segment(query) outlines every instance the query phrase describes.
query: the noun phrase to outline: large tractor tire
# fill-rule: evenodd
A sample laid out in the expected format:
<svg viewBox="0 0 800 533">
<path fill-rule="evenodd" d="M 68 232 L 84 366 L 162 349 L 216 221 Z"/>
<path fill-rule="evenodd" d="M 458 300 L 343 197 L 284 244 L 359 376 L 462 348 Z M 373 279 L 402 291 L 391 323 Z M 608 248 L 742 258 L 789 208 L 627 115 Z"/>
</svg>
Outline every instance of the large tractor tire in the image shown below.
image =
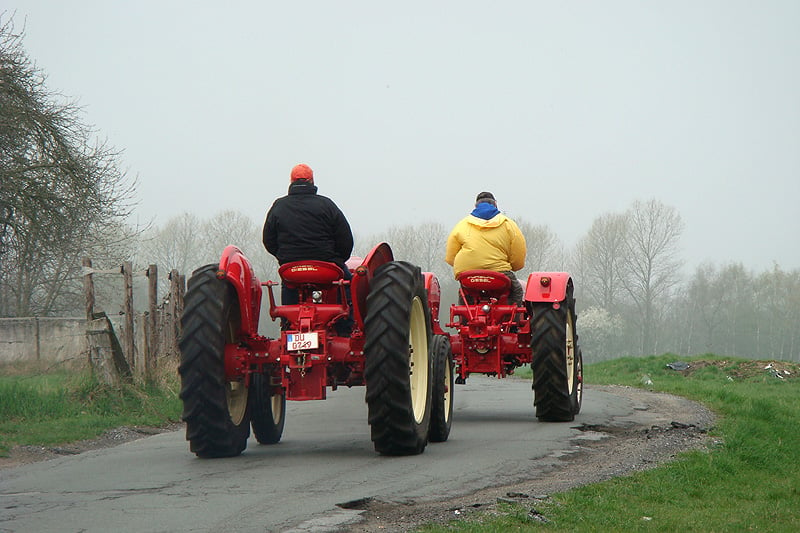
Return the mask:
<svg viewBox="0 0 800 533">
<path fill-rule="evenodd" d="M 179 343 L 181 354 L 179 373 L 181 377 L 180 398 L 184 401 L 182 418 L 186 423 L 186 437 L 190 444 L 190 450 L 202 458 L 230 457 L 239 455 L 246 447 L 250 431 L 250 422 L 248 404 L 248 391 L 242 381 L 226 381 L 224 366 L 224 345 L 236 342 L 236 334 L 241 320 L 237 297 L 234 289 L 227 281 L 218 279 L 216 273 L 219 265 L 211 264 L 197 269 L 189 279 L 181 322 L 183 332 Z"/>
<path fill-rule="evenodd" d="M 452 424 L 454 381 L 453 362 L 449 337 L 445 335 L 434 335 L 430 352 L 433 362 L 432 403 L 431 424 L 429 438 L 429 442 L 443 442 L 448 439 Z"/>
<path fill-rule="evenodd" d="M 258 442 L 266 445 L 279 443 L 285 425 L 286 394 L 280 388 L 270 386 L 270 374 L 252 374 L 249 392 L 250 413 L 253 432 Z"/>
<path fill-rule="evenodd" d="M 429 350 L 431 339 L 431 323 L 424 284 L 420 269 L 409 263 L 397 261 L 387 263 L 377 269 L 370 284 L 367 300 L 367 313 L 365 321 L 365 377 L 368 418 L 375 450 L 382 455 L 412 455 L 422 453 L 428 441 L 431 412 L 432 375 L 433 371 Z"/>
<path fill-rule="evenodd" d="M 581 352 L 577 344 L 577 335 L 575 329 L 576 318 L 572 293 L 571 284 L 564 300 L 557 305 L 549 303 L 532 303 L 532 314 L 533 318 L 531 347 L 533 354 L 532 362 L 534 401 L 536 416 L 539 420 L 556 422 L 573 420 L 580 410 L 583 384 Z"/>
</svg>

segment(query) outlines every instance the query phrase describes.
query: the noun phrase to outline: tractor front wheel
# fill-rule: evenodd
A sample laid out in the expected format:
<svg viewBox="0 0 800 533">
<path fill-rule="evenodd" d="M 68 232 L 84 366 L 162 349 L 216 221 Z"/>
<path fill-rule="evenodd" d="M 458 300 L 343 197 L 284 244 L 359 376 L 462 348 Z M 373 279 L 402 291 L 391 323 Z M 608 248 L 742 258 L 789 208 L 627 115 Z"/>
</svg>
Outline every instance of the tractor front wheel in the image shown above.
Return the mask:
<svg viewBox="0 0 800 533">
<path fill-rule="evenodd" d="M 190 450 L 202 458 L 228 457 L 239 455 L 246 447 L 250 431 L 250 421 L 248 405 L 248 392 L 243 380 L 226 380 L 224 365 L 225 344 L 235 343 L 241 320 L 235 289 L 227 281 L 216 278 L 218 265 L 212 264 L 196 269 L 189 280 L 184 302 L 184 311 L 181 319 L 182 335 L 179 344 L 181 355 L 179 370 L 181 381 L 180 397 L 183 402 L 182 418 L 186 423 L 186 437 L 190 444 Z"/>
<path fill-rule="evenodd" d="M 574 389 L 570 395 L 573 414 L 577 415 L 580 412 L 582 404 L 583 380 L 583 362 L 581 349 L 579 345 L 576 350 L 575 372 L 574 377 Z M 575 337 L 577 343 L 577 334 Z"/>
<path fill-rule="evenodd" d="M 260 444 L 275 444 L 280 441 L 284 427 L 285 421 L 286 395 L 279 387 L 273 387 L 270 382 L 270 374 L 252 374 L 249 396 L 250 409 L 253 433 Z"/>
<path fill-rule="evenodd" d="M 383 455 L 411 455 L 423 452 L 428 440 L 431 412 L 431 376 L 433 371 L 429 351 L 431 339 L 431 327 L 424 284 L 420 269 L 409 263 L 394 260 L 379 267 L 370 283 L 365 324 L 365 377 L 368 418 L 375 450 Z"/>
<path fill-rule="evenodd" d="M 575 415 L 580 411 L 583 381 L 582 370 L 582 358 L 575 330 L 576 318 L 571 284 L 564 300 L 556 304 L 546 303 L 532 304 L 533 323 L 532 328 L 533 334 L 531 344 L 533 355 L 532 367 L 533 377 L 534 404 L 537 418 L 543 421 L 573 421 Z"/>
<path fill-rule="evenodd" d="M 454 381 L 453 362 L 449 337 L 445 335 L 434 335 L 430 352 L 433 359 L 432 408 L 430 433 L 429 438 L 430 442 L 444 442 L 448 439 L 452 424 Z"/>
</svg>

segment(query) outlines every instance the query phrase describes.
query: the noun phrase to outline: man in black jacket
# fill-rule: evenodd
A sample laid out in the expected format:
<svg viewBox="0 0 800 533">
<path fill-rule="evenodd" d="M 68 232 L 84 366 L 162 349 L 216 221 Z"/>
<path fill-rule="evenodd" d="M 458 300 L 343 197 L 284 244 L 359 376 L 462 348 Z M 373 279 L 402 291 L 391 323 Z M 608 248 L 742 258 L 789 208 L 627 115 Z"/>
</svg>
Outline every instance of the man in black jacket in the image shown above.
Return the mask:
<svg viewBox="0 0 800 533">
<path fill-rule="evenodd" d="M 277 199 L 267 213 L 262 235 L 265 249 L 275 257 L 281 265 L 288 262 L 306 260 L 320 260 L 334 263 L 341 267 L 345 275 L 345 279 L 351 279 L 351 273 L 344 263 L 351 255 L 354 242 L 352 232 L 347 219 L 335 203 L 327 197 L 317 194 L 317 188 L 314 184 L 313 170 L 305 164 L 298 164 L 291 171 L 288 195 Z M 296 289 L 288 289 L 283 285 L 281 292 L 282 305 L 298 304 L 298 294 Z"/>
</svg>

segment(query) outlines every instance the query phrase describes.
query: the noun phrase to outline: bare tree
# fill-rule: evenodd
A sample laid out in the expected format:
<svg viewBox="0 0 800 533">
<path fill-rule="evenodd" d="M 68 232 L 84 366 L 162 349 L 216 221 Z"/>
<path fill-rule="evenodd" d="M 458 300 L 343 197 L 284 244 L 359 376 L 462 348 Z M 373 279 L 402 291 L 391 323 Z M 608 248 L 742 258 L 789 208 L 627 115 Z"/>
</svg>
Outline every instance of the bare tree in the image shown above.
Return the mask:
<svg viewBox="0 0 800 533">
<path fill-rule="evenodd" d="M 412 262 L 415 260 L 415 247 L 417 243 L 415 236 L 415 230 L 413 225 L 403 225 L 405 226 L 393 227 L 373 237 L 370 242 L 370 247 L 380 242 L 385 242 L 389 244 L 392 250 L 395 260 L 402 260 Z"/>
<path fill-rule="evenodd" d="M 141 236 L 137 257 L 137 264 L 142 268 L 149 264 L 157 264 L 161 270 L 169 271 L 173 269 L 189 277 L 196 268 L 204 265 L 218 262 L 225 247 L 229 245 L 235 245 L 243 252 L 250 262 L 257 277 L 263 281 L 277 279 L 277 260 L 267 253 L 261 241 L 261 227 L 255 224 L 253 220 L 241 213 L 233 210 L 225 210 L 207 220 L 202 220 L 195 215 L 188 212 L 168 219 L 163 227 L 155 226 L 150 228 Z M 160 283 L 166 283 L 166 279 L 161 279 Z"/>
<path fill-rule="evenodd" d="M 564 252 L 563 245 L 557 235 L 546 225 L 535 225 L 520 219 L 517 224 L 525 237 L 527 249 L 524 269 L 520 277 L 524 280 L 528 273 L 536 271 L 563 271 L 566 267 L 566 257 Z"/>
<path fill-rule="evenodd" d="M 209 256 L 205 245 L 203 233 L 203 222 L 195 215 L 187 212 L 169 219 L 162 228 L 154 226 L 142 235 L 138 264 L 144 265 L 150 263 L 157 264 L 159 268 L 168 271 L 176 268 L 179 272 L 188 276 L 194 268 L 213 262 L 214 258 Z M 216 260 L 219 260 L 220 249 L 217 253 Z"/>
<path fill-rule="evenodd" d="M 720 272 L 720 282 L 725 288 L 728 304 L 724 308 L 724 322 L 723 336 L 726 342 L 723 353 L 736 354 L 749 357 L 757 353 L 758 339 L 758 327 L 759 319 L 756 311 L 758 307 L 756 300 L 756 283 L 754 274 L 746 270 L 741 263 L 726 265 Z"/>
<path fill-rule="evenodd" d="M 419 265 L 423 270 L 435 273 L 440 278 L 452 274 L 451 268 L 444 260 L 447 238 L 450 230 L 442 224 L 434 222 L 427 222 L 417 226 L 416 234 L 419 241 L 417 249 Z"/>
<path fill-rule="evenodd" d="M 209 259 L 218 259 L 225 246 L 234 245 L 240 248 L 249 258 L 264 249 L 261 241 L 260 228 L 256 226 L 254 222 L 243 213 L 228 209 L 217 214 L 203 224 L 202 230 L 204 251 L 203 256 Z"/>
<path fill-rule="evenodd" d="M 730 300 L 731 294 L 716 267 L 707 262 L 697 267 L 693 278 L 689 283 L 688 300 L 691 305 L 691 314 L 692 330 L 688 335 L 691 339 L 698 338 L 697 343 L 702 351 L 713 353 L 728 348 L 722 334 L 722 328 L 726 310 L 730 308 Z"/>
<path fill-rule="evenodd" d="M 225 210 L 204 223 L 202 232 L 206 252 L 203 257 L 209 257 L 209 263 L 219 260 L 221 253 L 227 245 L 235 245 L 243 252 L 253 266 L 256 276 L 263 280 L 272 279 L 277 279 L 278 264 L 276 259 L 265 250 L 262 240 L 262 226 L 256 224 L 244 214 L 233 210 Z"/>
<path fill-rule="evenodd" d="M 46 89 L 44 75 L 33 66 L 21 46 L 23 34 L 14 32 L 13 21 L 0 22 L 0 292 L 3 304 L 0 314 L 17 316 L 64 313 L 70 305 L 62 296 L 68 287 L 80 283 L 80 257 L 107 246 L 118 251 L 121 240 L 131 236 L 129 231 L 109 233 L 106 228 L 120 226 L 131 212 L 134 186 L 118 168 L 119 153 L 103 142 L 92 142 L 96 132 L 81 121 L 81 108 Z"/>
<path fill-rule="evenodd" d="M 606 214 L 595 219 L 587 235 L 580 240 L 579 245 L 582 252 L 584 290 L 587 295 L 591 305 L 596 305 L 611 312 L 615 309 L 623 290 L 622 283 L 622 262 L 624 258 L 626 242 L 627 222 L 625 215 L 615 214 Z"/>
<path fill-rule="evenodd" d="M 573 294 L 576 304 L 576 310 L 581 311 L 594 305 L 587 296 L 586 283 L 584 280 L 588 278 L 586 254 L 586 248 L 583 242 L 579 241 L 573 248 L 566 253 L 566 259 L 565 268 L 570 274 L 574 283 L 574 290 Z"/>
<path fill-rule="evenodd" d="M 641 353 L 653 353 L 657 347 L 655 343 L 657 320 L 662 310 L 656 305 L 668 297 L 670 292 L 680 281 L 680 268 L 682 264 L 678 256 L 678 247 L 683 228 L 683 224 L 679 213 L 673 208 L 653 199 L 645 202 L 636 200 L 626 214 L 628 228 L 624 255 L 622 284 L 635 305 L 634 322 L 638 325 Z"/>
<path fill-rule="evenodd" d="M 444 260 L 448 231 L 442 224 L 434 222 L 424 222 L 417 225 L 409 225 L 398 227 L 394 227 L 369 239 L 369 244 L 365 245 L 371 247 L 380 242 L 387 242 L 392 249 L 395 259 L 408 261 L 419 266 L 424 271 L 434 272 L 440 278 L 447 276 L 452 277 L 452 271 Z"/>
<path fill-rule="evenodd" d="M 776 264 L 772 270 L 762 274 L 756 279 L 754 299 L 757 304 L 755 310 L 759 317 L 757 335 L 759 341 L 753 353 L 761 356 L 789 360 L 800 360 L 800 345 L 797 331 L 800 327 L 800 271 L 786 272 Z"/>
</svg>

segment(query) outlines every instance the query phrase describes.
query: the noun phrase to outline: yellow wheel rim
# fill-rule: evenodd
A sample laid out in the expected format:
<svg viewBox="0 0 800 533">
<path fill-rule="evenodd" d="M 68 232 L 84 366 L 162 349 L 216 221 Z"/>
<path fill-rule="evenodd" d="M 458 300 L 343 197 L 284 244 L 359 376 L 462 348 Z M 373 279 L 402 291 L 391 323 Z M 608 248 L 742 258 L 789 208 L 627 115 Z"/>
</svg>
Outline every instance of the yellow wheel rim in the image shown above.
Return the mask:
<svg viewBox="0 0 800 533">
<path fill-rule="evenodd" d="M 426 318 L 422 302 L 419 297 L 415 297 L 412 303 L 411 309 L 409 339 L 409 366 L 412 407 L 416 423 L 422 423 L 426 411 L 428 383 L 428 340 Z"/>
</svg>

